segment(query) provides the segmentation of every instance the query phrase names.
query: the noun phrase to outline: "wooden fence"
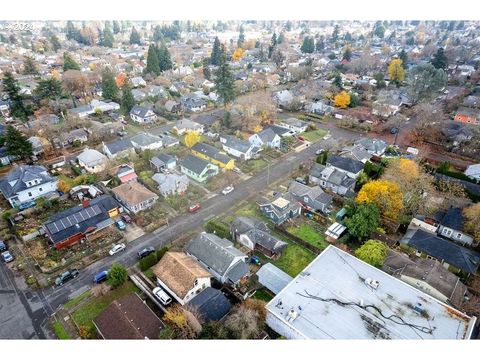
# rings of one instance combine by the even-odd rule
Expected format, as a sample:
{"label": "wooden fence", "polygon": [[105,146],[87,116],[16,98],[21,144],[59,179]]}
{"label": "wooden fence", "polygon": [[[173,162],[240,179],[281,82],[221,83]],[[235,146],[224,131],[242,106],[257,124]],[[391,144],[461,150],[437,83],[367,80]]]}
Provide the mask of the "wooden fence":
{"label": "wooden fence", "polygon": [[281,233],[291,240],[293,242],[309,250],[315,254],[320,254],[322,250],[318,248],[298,237],[290,233],[285,229],[281,226],[275,226],[275,230],[279,231]]}

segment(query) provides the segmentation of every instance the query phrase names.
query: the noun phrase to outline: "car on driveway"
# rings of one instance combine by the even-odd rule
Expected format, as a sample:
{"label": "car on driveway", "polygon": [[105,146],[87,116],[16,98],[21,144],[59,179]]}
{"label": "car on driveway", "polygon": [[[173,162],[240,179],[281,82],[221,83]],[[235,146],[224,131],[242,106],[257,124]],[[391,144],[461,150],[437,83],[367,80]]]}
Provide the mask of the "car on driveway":
{"label": "car on driveway", "polygon": [[194,213],[198,211],[201,207],[202,206],[198,203],[197,203],[193,205],[192,205],[188,208],[188,212],[190,213]]}
{"label": "car on driveway", "polygon": [[67,282],[75,278],[79,275],[79,271],[76,269],[72,269],[63,273],[56,278],[55,283],[58,286],[62,285]]}
{"label": "car on driveway", "polygon": [[126,224],[121,220],[117,220],[116,223],[116,225],[118,229],[123,231],[124,230],[126,229]]}
{"label": "car on driveway", "polygon": [[12,262],[14,259],[10,252],[8,251],[4,251],[6,252],[1,253],[2,260],[6,263]]}
{"label": "car on driveway", "polygon": [[166,305],[170,304],[172,300],[170,296],[161,288],[159,287],[155,287],[152,292],[155,297],[164,305]]}
{"label": "car on driveway", "polygon": [[26,202],[25,202],[19,205],[18,209],[21,211],[35,206],[36,204],[37,203],[33,200],[31,200]]}
{"label": "car on driveway", "polygon": [[230,193],[234,191],[234,187],[233,186],[229,186],[227,187],[222,190],[222,194],[224,195],[228,195]]}
{"label": "car on driveway", "polygon": [[121,243],[117,244],[115,244],[109,252],[109,255],[112,256],[120,252],[125,250],[126,246],[125,244]]}
{"label": "car on driveway", "polygon": [[155,248],[150,246],[151,247],[147,247],[141,250],[137,253],[138,257],[141,259],[145,257],[154,252],[155,252]]}
{"label": "car on driveway", "polygon": [[128,224],[131,223],[132,223],[132,219],[129,215],[125,214],[124,213],[121,217],[124,222]]}
{"label": "car on driveway", "polygon": [[4,241],[0,240],[0,252],[2,252],[6,250],[7,250],[7,246]]}

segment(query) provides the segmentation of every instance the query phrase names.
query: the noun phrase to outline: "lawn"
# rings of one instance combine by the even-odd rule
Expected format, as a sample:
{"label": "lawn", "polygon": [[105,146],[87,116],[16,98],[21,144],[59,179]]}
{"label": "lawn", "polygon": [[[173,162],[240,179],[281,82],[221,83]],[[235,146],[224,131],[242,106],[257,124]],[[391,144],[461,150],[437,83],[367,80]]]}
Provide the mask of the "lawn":
{"label": "lawn", "polygon": [[266,160],[262,159],[253,159],[246,161],[242,162],[239,166],[242,172],[247,173],[256,173],[266,168],[268,164]]}
{"label": "lawn", "polygon": [[255,295],[254,293],[253,298],[265,301],[265,302],[269,302],[269,301],[274,298],[272,296],[267,290],[263,289],[258,289],[260,290],[256,290]]}
{"label": "lawn", "polygon": [[59,321],[55,321],[52,326],[54,332],[58,339],[62,340],[66,340],[71,339],[68,333],[64,327]]}
{"label": "lawn", "polygon": [[63,307],[65,308],[63,309],[69,310],[76,306],[79,303],[83,300],[87,298],[91,293],[89,289],[81,294],[65,303]]}
{"label": "lawn", "polygon": [[293,277],[297,276],[315,257],[316,255],[308,250],[298,245],[293,243],[289,243],[281,256],[278,260],[272,261],[273,264],[288,274]]}
{"label": "lawn", "polygon": [[106,294],[102,296],[92,298],[92,300],[86,303],[73,313],[72,317],[75,322],[78,326],[86,326],[91,329],[92,332],[94,332],[94,327],[92,321],[99,315],[115,300],[123,297],[136,291],[136,288],[132,282],[128,282],[115,289],[110,291]]}
{"label": "lawn", "polygon": [[290,233],[294,235],[316,247],[323,250],[329,245],[325,238],[320,230],[315,228],[314,226],[307,223],[305,223],[298,226],[291,226],[286,230]]}
{"label": "lawn", "polygon": [[318,129],[310,131],[301,134],[307,141],[314,142],[318,141],[326,135],[327,131],[323,129]]}

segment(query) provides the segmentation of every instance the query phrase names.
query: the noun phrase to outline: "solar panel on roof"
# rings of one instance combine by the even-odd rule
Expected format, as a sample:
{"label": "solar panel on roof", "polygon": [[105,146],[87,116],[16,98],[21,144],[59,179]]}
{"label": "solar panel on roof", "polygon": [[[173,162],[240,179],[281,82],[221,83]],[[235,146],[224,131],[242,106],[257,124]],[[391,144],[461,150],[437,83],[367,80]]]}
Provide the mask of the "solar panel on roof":
{"label": "solar panel on roof", "polygon": [[100,214],[102,212],[98,204],[90,207],[82,209],[82,210],[74,214],[68,216],[62,219],[60,219],[47,225],[46,226],[49,231],[52,235],[57,233],[76,224],[80,223]]}

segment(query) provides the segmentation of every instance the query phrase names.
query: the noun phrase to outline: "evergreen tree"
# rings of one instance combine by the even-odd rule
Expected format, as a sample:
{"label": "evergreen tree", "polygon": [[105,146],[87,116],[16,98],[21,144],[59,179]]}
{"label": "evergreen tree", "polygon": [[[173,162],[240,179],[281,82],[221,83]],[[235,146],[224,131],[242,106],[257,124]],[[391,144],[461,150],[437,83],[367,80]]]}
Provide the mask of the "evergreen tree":
{"label": "evergreen tree", "polygon": [[402,65],[404,68],[405,70],[407,67],[408,57],[404,49],[402,49],[399,55],[399,57],[402,61]]}
{"label": "evergreen tree", "polygon": [[56,52],[61,48],[61,45],[57,36],[55,34],[50,37],[50,41],[52,45],[52,49],[55,53]]}
{"label": "evergreen tree", "polygon": [[64,52],[63,57],[64,65],[63,63],[63,68],[64,72],[68,70],[80,70],[80,67],[72,57],[66,52]]}
{"label": "evergreen tree", "polygon": [[444,54],[444,50],[441,46],[437,51],[432,60],[431,59],[431,63],[435,68],[440,69],[446,69],[448,65],[448,61],[446,55]]}
{"label": "evergreen tree", "polygon": [[60,81],[52,77],[48,79],[44,80],[39,80],[36,88],[34,94],[40,99],[49,99],[56,100],[61,97],[62,93],[62,85]]}
{"label": "evergreen tree", "polygon": [[125,113],[129,113],[132,108],[135,104],[135,101],[132,92],[131,84],[128,80],[122,88],[122,98],[121,103],[122,111]]}
{"label": "evergreen tree", "polygon": [[243,47],[245,40],[245,35],[243,26],[240,26],[239,35],[237,42],[237,47],[242,48],[244,48]]}
{"label": "evergreen tree", "polygon": [[281,32],[277,39],[277,43],[280,44],[282,44],[285,40],[285,36],[283,32]]}
{"label": "evergreen tree", "polygon": [[334,85],[341,89],[342,87],[343,89],[343,84],[341,76],[339,73],[336,73],[336,74],[332,83]]}
{"label": "evergreen tree", "polygon": [[268,51],[268,58],[270,59],[278,43],[277,36],[275,32],[274,32],[271,39],[270,45]]}
{"label": "evergreen tree", "polygon": [[22,95],[21,97],[20,92],[20,88],[17,81],[14,78],[11,72],[5,72],[3,82],[3,89],[8,95],[10,102],[10,112],[12,116],[20,118],[26,121],[27,117],[27,111],[23,103]]}
{"label": "evergreen tree", "polygon": [[141,40],[140,35],[136,29],[137,28],[133,27],[132,30],[130,37],[130,44],[135,44],[139,45],[141,44]]}
{"label": "evergreen tree", "polygon": [[315,46],[316,51],[319,52],[323,51],[325,46],[324,41],[324,37],[322,34],[317,40]]}
{"label": "evergreen tree", "polygon": [[222,51],[221,45],[219,40],[218,37],[215,37],[215,38],[212,51],[210,58],[210,63],[213,65],[217,66],[220,64],[220,60]]}
{"label": "evergreen tree", "polygon": [[315,49],[315,46],[313,37],[308,36],[303,39],[303,42],[300,49],[303,53],[313,53]]}
{"label": "evergreen tree", "polygon": [[165,44],[162,44],[158,49],[157,51],[160,69],[162,72],[173,68],[173,65],[170,54]]}
{"label": "evergreen tree", "polygon": [[22,134],[19,130],[12,126],[8,126],[6,133],[4,138],[5,140],[6,151],[8,155],[19,157],[24,159],[29,156],[33,155],[33,150],[32,143],[29,142],[26,136]]}
{"label": "evergreen tree", "polygon": [[210,61],[210,59],[209,58],[205,58],[202,60],[203,68],[203,74],[206,79],[209,80],[211,79],[211,72],[209,67]]}
{"label": "evergreen tree", "polygon": [[109,69],[105,69],[102,73],[102,98],[107,99],[115,101],[118,99],[118,94],[119,90],[117,85],[115,79],[114,73]]}
{"label": "evergreen tree", "polygon": [[344,52],[343,55],[342,59],[348,61],[348,62],[351,61],[352,53],[351,49],[348,47],[347,47]]}
{"label": "evergreen tree", "polygon": [[216,90],[217,93],[220,97],[225,105],[233,101],[235,97],[234,79],[228,63],[225,52],[223,50],[220,58],[220,62],[219,67],[215,74],[216,76],[215,80]]}
{"label": "evergreen tree", "polygon": [[374,30],[374,34],[378,37],[382,39],[384,38],[385,31],[385,27],[380,23],[381,24],[376,25]]}
{"label": "evergreen tree", "polygon": [[34,61],[31,57],[26,56],[24,59],[23,66],[23,73],[26,74],[34,74],[32,75],[38,74],[38,70],[36,65]]}
{"label": "evergreen tree", "polygon": [[114,34],[118,34],[120,31],[120,26],[118,22],[119,21],[114,20],[113,23],[113,32]]}
{"label": "evergreen tree", "polygon": [[160,66],[158,50],[156,46],[152,44],[151,44],[148,49],[147,58],[147,64],[145,70],[145,74],[152,73],[158,75],[161,73]]}
{"label": "evergreen tree", "polygon": [[114,40],[114,36],[110,28],[110,26],[108,22],[107,22],[103,31],[102,36],[102,43],[100,43],[101,46],[108,47],[112,48],[113,46]]}
{"label": "evergreen tree", "polygon": [[339,37],[339,26],[337,23],[334,28],[331,39],[331,43],[335,44],[335,47]]}

